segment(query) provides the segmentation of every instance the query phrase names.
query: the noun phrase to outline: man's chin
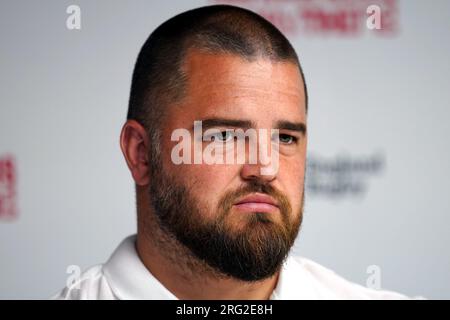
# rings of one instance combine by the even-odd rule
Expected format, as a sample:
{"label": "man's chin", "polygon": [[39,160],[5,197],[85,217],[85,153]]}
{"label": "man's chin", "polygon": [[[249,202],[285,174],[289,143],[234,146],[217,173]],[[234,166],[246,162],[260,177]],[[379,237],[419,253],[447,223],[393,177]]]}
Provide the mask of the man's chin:
{"label": "man's chin", "polygon": [[287,238],[287,230],[283,223],[274,219],[268,215],[255,212],[256,213],[249,214],[243,219],[241,218],[238,222],[234,221],[230,224],[226,225],[224,231],[230,239],[235,239],[239,238],[250,245],[254,244],[256,246],[264,246],[264,242],[272,241],[275,239]]}
{"label": "man's chin", "polygon": [[237,231],[243,231],[250,232],[256,228],[267,229],[269,230],[283,228],[283,221],[280,216],[280,214],[276,212],[272,213],[264,212],[248,212],[244,213],[238,212],[233,212],[228,215],[225,222],[230,230]]}

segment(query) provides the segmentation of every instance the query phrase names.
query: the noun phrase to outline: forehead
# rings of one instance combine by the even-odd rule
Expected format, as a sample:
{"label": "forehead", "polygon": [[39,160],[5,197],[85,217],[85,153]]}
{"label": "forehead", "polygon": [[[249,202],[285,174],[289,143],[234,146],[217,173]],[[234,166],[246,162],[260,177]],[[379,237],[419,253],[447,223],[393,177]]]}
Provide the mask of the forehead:
{"label": "forehead", "polygon": [[305,95],[302,78],[297,65],[291,62],[282,62],[272,61],[263,57],[249,61],[233,54],[215,54],[207,53],[192,49],[186,56],[183,67],[185,73],[187,77],[186,89],[182,105],[188,105],[184,111],[198,119],[209,116],[222,116],[227,115],[254,118],[260,115],[271,115],[275,117],[304,120],[305,114]]}

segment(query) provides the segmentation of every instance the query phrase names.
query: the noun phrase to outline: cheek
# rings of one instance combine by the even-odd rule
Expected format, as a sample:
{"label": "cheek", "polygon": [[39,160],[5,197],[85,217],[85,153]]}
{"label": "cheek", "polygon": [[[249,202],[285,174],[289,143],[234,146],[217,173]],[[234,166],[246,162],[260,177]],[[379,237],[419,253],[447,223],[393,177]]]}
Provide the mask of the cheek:
{"label": "cheek", "polygon": [[287,160],[280,164],[280,168],[278,178],[283,189],[282,191],[287,195],[293,207],[298,207],[301,203],[301,198],[304,187],[305,162],[295,161],[296,162]]}
{"label": "cheek", "polygon": [[219,199],[223,194],[229,187],[231,183],[236,176],[238,172],[237,166],[229,165],[210,165],[202,164],[193,166],[192,171],[195,176],[194,178],[197,182],[198,186],[203,192],[202,194],[209,197],[215,196]]}
{"label": "cheek", "polygon": [[226,191],[233,187],[231,185],[238,173],[238,169],[236,166],[226,165],[190,164],[192,165],[186,165],[174,166],[173,173],[180,177],[183,182],[190,190],[192,194],[199,202],[200,206],[208,208],[208,212],[213,212],[219,201]]}

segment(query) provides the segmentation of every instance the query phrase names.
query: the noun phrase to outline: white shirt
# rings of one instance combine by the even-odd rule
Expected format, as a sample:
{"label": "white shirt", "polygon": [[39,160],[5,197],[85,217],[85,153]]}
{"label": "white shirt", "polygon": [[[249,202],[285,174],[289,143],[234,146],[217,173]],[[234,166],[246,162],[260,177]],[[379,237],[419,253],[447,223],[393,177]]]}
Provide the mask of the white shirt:
{"label": "white shirt", "polygon": [[[132,235],[123,241],[105,264],[94,266],[83,273],[78,281],[65,288],[52,299],[67,299],[71,300],[88,299],[132,299],[136,300],[145,299],[178,299],[155,278],[144,265],[137,254],[135,246],[136,236]],[[270,300],[307,299],[408,299],[404,295],[394,292],[370,289],[354,283],[349,282],[330,270],[306,258],[296,257],[290,255],[283,264],[277,284],[271,296]]]}

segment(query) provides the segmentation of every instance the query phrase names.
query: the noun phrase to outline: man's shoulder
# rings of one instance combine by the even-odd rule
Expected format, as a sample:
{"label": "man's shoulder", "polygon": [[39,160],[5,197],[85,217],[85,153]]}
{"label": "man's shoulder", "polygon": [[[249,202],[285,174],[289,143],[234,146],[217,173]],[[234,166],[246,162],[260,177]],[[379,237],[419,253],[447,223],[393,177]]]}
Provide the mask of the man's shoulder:
{"label": "man's shoulder", "polygon": [[114,295],[104,275],[104,264],[100,264],[91,267],[84,271],[80,276],[69,283],[58,293],[51,298],[57,300],[77,300],[108,299],[115,299]]}
{"label": "man's shoulder", "polygon": [[[349,281],[332,270],[322,265],[307,258],[298,256],[291,256],[291,264],[293,269],[298,269],[297,272],[302,273],[304,279],[307,279],[312,290],[315,294],[316,298],[322,299],[410,299],[407,296],[393,291],[375,289],[362,286],[362,285]],[[298,286],[302,286],[299,282]]]}

